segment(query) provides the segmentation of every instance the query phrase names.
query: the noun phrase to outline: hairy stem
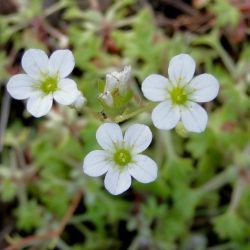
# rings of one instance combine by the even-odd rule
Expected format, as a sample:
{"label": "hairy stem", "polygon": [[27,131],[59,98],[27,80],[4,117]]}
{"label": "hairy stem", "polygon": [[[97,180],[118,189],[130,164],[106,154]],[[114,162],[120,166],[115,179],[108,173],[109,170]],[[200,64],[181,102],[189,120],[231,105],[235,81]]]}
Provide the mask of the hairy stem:
{"label": "hairy stem", "polygon": [[232,59],[226,51],[221,45],[219,42],[218,44],[216,44],[215,48],[220,56],[227,69],[234,77],[235,79],[236,77],[236,69],[235,64]]}
{"label": "hairy stem", "polygon": [[146,111],[148,111],[152,109],[155,105],[155,103],[149,103],[149,104],[143,107],[139,108],[136,110],[131,112],[131,113],[118,116],[113,120],[117,123],[123,122],[136,116]]}
{"label": "hairy stem", "polygon": [[160,134],[164,144],[167,152],[168,160],[169,163],[176,159],[177,157],[178,159],[178,157],[173,144],[172,135],[170,131],[160,131]]}
{"label": "hairy stem", "polygon": [[240,201],[241,195],[244,189],[245,185],[244,181],[240,178],[239,177],[235,185],[232,195],[228,210],[230,212],[234,212],[237,208]]}
{"label": "hairy stem", "polygon": [[231,166],[215,177],[196,190],[202,195],[208,192],[210,192],[218,189],[226,184],[231,181],[235,179],[237,176],[238,171],[237,167],[233,166]]}
{"label": "hairy stem", "polygon": [[74,197],[66,213],[57,230],[50,231],[44,234],[40,235],[32,235],[22,239],[16,243],[13,244],[6,248],[4,249],[7,250],[17,250],[22,248],[25,246],[31,245],[33,242],[38,241],[42,241],[47,240],[53,238],[58,238],[64,230],[65,227],[68,223],[75,211],[80,202],[82,196],[82,192],[80,191],[78,191]]}

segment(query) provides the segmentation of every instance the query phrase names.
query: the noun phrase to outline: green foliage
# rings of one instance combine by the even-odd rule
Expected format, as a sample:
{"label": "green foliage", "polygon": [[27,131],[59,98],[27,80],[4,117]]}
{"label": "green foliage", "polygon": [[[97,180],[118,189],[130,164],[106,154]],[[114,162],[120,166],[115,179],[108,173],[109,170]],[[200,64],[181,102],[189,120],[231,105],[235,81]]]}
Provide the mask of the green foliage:
{"label": "green foliage", "polygon": [[[9,77],[19,72],[20,60],[23,50],[31,47],[42,48],[48,52],[61,48],[71,48],[75,57],[76,67],[71,76],[77,83],[87,100],[87,104],[80,111],[56,105],[46,118],[33,119],[24,111],[20,102],[12,102],[8,124],[3,136],[3,149],[0,156],[0,214],[4,222],[0,221],[0,225],[7,234],[5,241],[10,244],[27,235],[42,235],[57,229],[66,217],[67,221],[62,233],[58,236],[32,242],[26,248],[75,250],[86,249],[157,249],[161,250],[190,249],[198,250],[213,249],[249,250],[250,221],[249,158],[250,125],[249,120],[250,101],[249,94],[250,43],[247,39],[247,31],[239,44],[230,43],[227,29],[238,32],[239,23],[245,18],[238,5],[225,0],[207,1],[202,10],[192,9],[199,14],[190,16],[169,5],[166,13],[156,6],[158,1],[147,1],[149,5],[143,5],[144,1],[82,1],[60,0],[48,10],[43,6],[45,1],[27,1],[29,5],[12,14],[0,16],[0,86],[2,91]],[[179,53],[189,53],[195,58],[197,75],[206,72],[215,75],[220,84],[219,96],[214,101],[203,105],[208,112],[208,126],[203,134],[188,133],[180,123],[174,132],[159,131],[151,125],[150,114],[153,106],[144,99],[140,90],[141,83],[150,73],[166,74],[169,59]],[[120,121],[124,129],[133,123],[143,123],[151,126],[154,137],[147,154],[157,162],[159,169],[157,181],[149,184],[144,184],[134,181],[129,191],[120,196],[112,196],[103,188],[103,177],[91,178],[82,173],[82,161],[89,152],[100,148],[96,141],[96,130],[103,121]],[[115,110],[98,101],[99,94],[103,92],[105,84],[105,74],[129,64],[133,67],[130,88],[126,96],[115,96]],[[77,193],[83,194],[71,216],[67,217]],[[236,184],[239,180],[243,183],[240,192],[234,197]],[[198,19],[210,14],[212,19],[201,24]],[[85,7],[90,3],[100,2],[101,7]],[[169,13],[179,15],[174,18],[166,17]],[[234,198],[237,204],[232,210]],[[12,239],[17,234],[18,239]]]}
{"label": "green foliage", "polygon": [[216,0],[214,4],[211,7],[212,11],[213,11],[217,18],[217,25],[220,27],[232,26],[234,27],[239,23],[241,15],[240,16],[240,11],[228,1],[226,0]]}
{"label": "green foliage", "polygon": [[214,224],[215,230],[219,235],[220,237],[225,238],[230,238],[236,240],[241,240],[249,235],[249,227],[247,231],[247,225],[245,221],[237,215],[238,214],[228,212],[215,218],[214,218],[213,222]]}
{"label": "green foliage", "polygon": [[1,184],[1,199],[6,202],[11,201],[14,199],[17,193],[17,188],[18,188],[16,184],[7,179],[4,179]]}
{"label": "green foliage", "polygon": [[[143,9],[136,17],[133,25],[133,29],[127,32],[118,31],[114,31],[112,34],[118,46],[122,49],[125,56],[130,60],[132,65],[138,64],[139,68],[135,73],[141,80],[151,73],[157,71],[158,66],[165,63],[166,57],[166,43],[162,38],[162,34],[158,31],[156,31],[151,13],[148,9]],[[140,61],[143,62],[140,65]],[[144,52],[147,51],[147,53]]]}
{"label": "green foliage", "polygon": [[40,207],[35,200],[28,200],[30,201],[26,202],[19,207],[15,210],[15,214],[17,219],[17,227],[20,229],[27,231],[29,231],[34,228],[41,226],[42,222],[41,212],[41,208]]}

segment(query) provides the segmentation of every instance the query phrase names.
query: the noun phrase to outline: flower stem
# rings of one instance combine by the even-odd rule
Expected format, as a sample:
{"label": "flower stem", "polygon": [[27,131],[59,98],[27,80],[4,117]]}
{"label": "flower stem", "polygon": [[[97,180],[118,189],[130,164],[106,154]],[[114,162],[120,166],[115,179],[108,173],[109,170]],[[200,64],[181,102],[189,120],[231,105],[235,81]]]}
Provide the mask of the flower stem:
{"label": "flower stem", "polygon": [[178,158],[178,157],[173,144],[172,135],[170,131],[161,131],[160,134],[163,140],[163,142],[165,146],[167,152],[168,160],[169,163]]}
{"label": "flower stem", "polygon": [[202,195],[203,195],[208,192],[218,189],[237,177],[237,174],[238,170],[235,166],[231,166],[215,177],[211,180],[206,183],[201,187],[196,190]]}
{"label": "flower stem", "polygon": [[4,144],[3,142],[4,134],[7,124],[9,115],[10,107],[10,97],[6,90],[3,98],[1,111],[0,116],[0,152],[2,152]]}
{"label": "flower stem", "polygon": [[148,111],[152,109],[155,105],[155,103],[149,103],[149,104],[141,108],[139,108],[136,110],[128,114],[125,114],[117,116],[114,120],[117,124],[118,123],[125,121],[146,111]]}
{"label": "flower stem", "polygon": [[50,6],[46,9],[44,10],[43,15],[45,17],[47,17],[63,8],[67,6],[68,5],[64,2],[60,2],[56,3]]}
{"label": "flower stem", "polygon": [[232,195],[228,210],[230,212],[234,212],[237,208],[240,201],[241,196],[243,191],[245,187],[245,184],[241,178],[238,178],[238,179],[235,185]]}
{"label": "flower stem", "polygon": [[215,48],[220,56],[228,71],[232,73],[231,74],[235,77],[233,78],[236,78],[236,69],[235,64],[232,59],[229,55],[221,45],[219,42],[218,44],[216,44]]}

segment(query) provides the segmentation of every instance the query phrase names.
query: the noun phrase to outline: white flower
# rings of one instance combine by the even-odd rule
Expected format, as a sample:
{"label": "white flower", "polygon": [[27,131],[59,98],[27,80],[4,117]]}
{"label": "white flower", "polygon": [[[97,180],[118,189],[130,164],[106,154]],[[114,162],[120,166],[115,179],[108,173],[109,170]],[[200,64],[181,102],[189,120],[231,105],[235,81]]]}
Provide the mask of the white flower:
{"label": "white flower", "polygon": [[44,51],[37,49],[29,49],[24,54],[22,58],[22,66],[26,74],[18,74],[10,78],[9,82],[7,84],[7,89],[10,95],[14,98],[20,100],[28,99],[27,102],[27,111],[36,117],[40,117],[46,115],[52,107],[53,99],[57,102],[63,105],[70,105],[75,101],[78,95],[78,91],[76,83],[72,80],[66,77],[72,72],[75,64],[72,52],[68,50],[56,50],[49,58]]}
{"label": "white flower", "polygon": [[113,95],[116,90],[120,95],[124,95],[127,91],[127,83],[130,77],[131,73],[131,66],[125,66],[123,70],[124,71],[119,72],[115,71],[106,75],[106,82],[104,90],[104,93],[101,94],[100,97],[101,98],[110,106],[114,105],[113,104],[113,100],[112,93]]}
{"label": "white flower", "polygon": [[81,107],[85,104],[86,100],[86,99],[80,91],[78,91],[78,94],[75,100],[72,104],[72,106],[76,108],[77,109],[83,108]]}
{"label": "white flower", "polygon": [[96,133],[96,137],[99,144],[104,150],[96,150],[89,153],[84,159],[83,168],[84,173],[90,176],[96,177],[107,173],[104,182],[105,188],[112,194],[117,195],[127,190],[131,184],[131,176],[135,178],[138,182],[147,183],[154,181],[157,176],[157,165],[152,159],[147,156],[140,153],[146,149],[150,145],[152,138],[152,134],[150,130],[146,125],[138,124],[131,125],[126,131],[124,137],[123,136],[121,129],[117,123],[105,123],[100,126]]}
{"label": "white flower", "polygon": [[169,79],[157,74],[152,74],[145,79],[142,84],[142,90],[145,97],[151,101],[160,102],[154,109],[152,113],[152,121],[157,128],[169,130],[175,127],[180,120],[187,130],[193,132],[201,132],[205,130],[208,118],[207,113],[197,102],[207,102],[213,100],[218,94],[219,88],[219,84],[216,78],[209,74],[202,74],[193,78],[195,70],[195,62],[188,54],[180,54],[171,59],[168,70]]}

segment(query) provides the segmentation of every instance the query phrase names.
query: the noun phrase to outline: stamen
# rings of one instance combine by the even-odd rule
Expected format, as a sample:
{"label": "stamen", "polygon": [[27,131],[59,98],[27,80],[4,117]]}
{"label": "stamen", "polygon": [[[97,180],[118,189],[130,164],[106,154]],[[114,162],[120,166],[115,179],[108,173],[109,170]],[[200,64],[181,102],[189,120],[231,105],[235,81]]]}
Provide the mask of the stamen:
{"label": "stamen", "polygon": [[58,86],[58,80],[57,76],[47,76],[41,80],[41,82],[40,89],[46,94],[52,93],[56,91]]}
{"label": "stamen", "polygon": [[175,104],[181,105],[185,104],[188,99],[188,94],[185,88],[186,87],[179,86],[175,86],[169,93],[172,101],[174,105]]}
{"label": "stamen", "polygon": [[116,164],[120,166],[124,166],[131,162],[132,158],[130,152],[128,150],[124,149],[119,149],[114,155],[114,160]]}

